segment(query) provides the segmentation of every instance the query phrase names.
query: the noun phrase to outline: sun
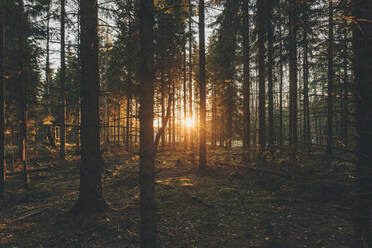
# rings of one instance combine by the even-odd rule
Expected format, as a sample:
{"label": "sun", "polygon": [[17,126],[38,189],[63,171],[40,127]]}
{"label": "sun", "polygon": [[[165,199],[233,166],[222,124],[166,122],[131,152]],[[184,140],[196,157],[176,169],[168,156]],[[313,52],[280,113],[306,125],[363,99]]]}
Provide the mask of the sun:
{"label": "sun", "polygon": [[194,126],[193,125],[193,119],[189,118],[188,117],[185,121],[185,125],[188,127]]}

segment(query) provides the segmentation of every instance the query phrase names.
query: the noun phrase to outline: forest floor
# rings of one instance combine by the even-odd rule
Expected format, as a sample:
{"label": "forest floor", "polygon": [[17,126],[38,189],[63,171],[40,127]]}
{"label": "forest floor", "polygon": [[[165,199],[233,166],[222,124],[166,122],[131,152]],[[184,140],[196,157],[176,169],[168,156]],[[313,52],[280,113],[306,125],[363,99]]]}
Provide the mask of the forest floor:
{"label": "forest floor", "polygon": [[[239,150],[209,149],[209,167],[206,175],[200,175],[195,165],[197,158],[190,153],[185,152],[179,147],[178,151],[164,151],[159,153],[156,160],[156,192],[158,241],[159,247],[190,247],[285,248],[307,247],[312,248],[348,248],[352,233],[351,212],[352,172],[353,168],[352,157],[348,157],[346,153],[340,153],[330,158],[325,157],[323,151],[314,150],[310,156],[299,153],[295,176],[290,179],[286,177],[286,153],[276,153],[276,157],[267,157],[265,161],[247,164],[241,163]],[[105,213],[87,218],[72,217],[68,212],[78,198],[79,180],[78,157],[69,157],[67,161],[61,162],[56,159],[46,160],[38,163],[42,169],[31,174],[31,183],[26,191],[23,187],[21,175],[9,176],[6,185],[6,205],[0,209],[0,247],[90,247],[139,247],[139,201],[138,156],[119,150],[112,149],[109,153],[104,153],[105,165],[103,181],[105,198],[111,209]]]}

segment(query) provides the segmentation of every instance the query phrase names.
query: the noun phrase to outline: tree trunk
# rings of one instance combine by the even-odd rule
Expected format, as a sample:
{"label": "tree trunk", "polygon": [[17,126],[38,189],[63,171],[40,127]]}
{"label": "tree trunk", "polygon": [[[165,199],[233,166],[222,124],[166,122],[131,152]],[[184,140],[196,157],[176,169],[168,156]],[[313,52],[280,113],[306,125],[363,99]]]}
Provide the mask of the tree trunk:
{"label": "tree trunk", "polygon": [[268,82],[268,111],[269,117],[268,115],[269,123],[269,134],[268,138],[269,148],[272,153],[274,152],[274,112],[273,107],[274,109],[273,102],[273,72],[274,58],[273,35],[274,33],[272,21],[273,15],[273,1],[268,1],[267,12],[267,28],[268,50],[268,66],[267,64],[268,70],[267,74]]}
{"label": "tree trunk", "polygon": [[297,4],[295,0],[290,0],[289,3],[289,64],[289,92],[290,104],[289,102],[290,110],[289,137],[289,141],[291,152],[291,164],[294,165],[295,161],[295,157],[297,150],[298,137],[297,134],[297,44],[296,40],[297,24],[298,26],[297,19]]}
{"label": "tree trunk", "polygon": [[280,42],[280,76],[279,95],[279,130],[279,139],[280,145],[282,148],[283,144],[283,42],[282,31],[282,27],[281,24],[279,28]]}
{"label": "tree trunk", "polygon": [[353,33],[354,70],[355,86],[354,98],[356,110],[355,115],[357,136],[357,153],[358,161],[356,165],[356,182],[357,192],[353,211],[354,215],[355,232],[353,247],[364,248],[372,247],[371,225],[372,185],[372,152],[372,135],[371,131],[372,121],[372,115],[371,111],[372,107],[372,79],[371,75],[372,57],[372,26],[369,20],[372,20],[372,1],[368,0],[353,0],[352,2],[354,19],[356,23],[352,23]]}
{"label": "tree trunk", "polygon": [[309,71],[308,60],[308,22],[307,24],[308,19],[307,15],[308,7],[306,1],[304,4],[303,21],[304,25],[303,36],[303,82],[304,108],[304,120],[303,124],[304,142],[307,152],[310,152],[311,146],[310,128],[309,107],[308,86],[308,75]]}
{"label": "tree trunk", "polygon": [[141,248],[156,247],[156,232],[155,209],[155,196],[154,179],[155,175],[154,162],[154,144],[153,109],[154,102],[153,98],[154,94],[154,77],[153,60],[154,62],[153,45],[154,7],[153,0],[140,0],[139,9],[140,47],[140,60],[138,73],[137,77],[142,89],[140,97],[140,184],[140,213],[141,217],[140,228],[140,232]]}
{"label": "tree trunk", "polygon": [[[190,34],[189,41],[189,119],[193,121],[193,98],[192,79],[192,7],[191,0],[189,0],[189,36]],[[195,124],[194,122],[192,126],[191,124],[189,129],[190,141],[190,149],[193,153],[194,149],[193,125]]]}
{"label": "tree trunk", "polygon": [[128,88],[127,96],[127,100],[126,117],[126,140],[125,138],[126,151],[130,152],[130,138],[129,136],[131,135],[130,130],[130,121],[131,115],[130,117],[131,109],[131,96]]}
{"label": "tree trunk", "polygon": [[334,94],[333,89],[334,79],[333,56],[333,42],[334,38],[333,29],[333,0],[329,0],[329,26],[328,49],[328,100],[327,104],[328,110],[327,133],[327,154],[332,154],[333,134],[333,104]]}
{"label": "tree trunk", "polygon": [[3,198],[4,192],[5,179],[6,175],[5,173],[6,169],[5,158],[5,71],[4,67],[5,53],[5,6],[1,6],[5,3],[2,3],[0,6],[1,7],[0,14],[0,202]]}
{"label": "tree trunk", "polygon": [[188,137],[187,139],[188,133],[188,129],[186,124],[185,126],[187,119],[187,93],[186,80],[187,82],[186,75],[187,66],[186,63],[186,42],[185,42],[184,46],[184,50],[183,67],[184,65],[183,72],[183,108],[184,114],[183,118],[184,138],[184,147],[186,151],[188,148]]}
{"label": "tree trunk", "polygon": [[[50,103],[51,105],[50,94],[50,89],[51,85],[50,72],[51,74],[50,67],[50,56],[49,51],[50,51],[49,47],[50,39],[50,9],[51,1],[49,1],[48,4],[47,14],[47,18],[46,43],[46,69],[45,67],[47,93],[49,107],[48,108],[48,116],[51,116],[51,110]],[[52,128],[50,124],[47,128],[47,140],[52,148],[56,148],[56,144],[52,134]]]}
{"label": "tree trunk", "polygon": [[26,98],[27,96],[26,92],[25,73],[25,68],[23,58],[24,55],[23,52],[24,41],[23,30],[22,31],[24,20],[23,21],[24,9],[24,4],[23,0],[19,0],[20,4],[19,3],[20,9],[20,28],[19,41],[19,46],[20,64],[19,85],[21,95],[19,104],[20,110],[20,119],[21,123],[20,134],[20,150],[21,158],[23,166],[24,186],[27,187],[29,183],[29,176],[27,171],[28,167],[27,154],[28,147],[27,126],[27,102]]}
{"label": "tree trunk", "polygon": [[98,64],[98,39],[97,26],[98,22],[97,9],[97,0],[80,0],[80,6],[81,14],[80,18],[81,30],[81,74],[80,89],[81,111],[81,147],[80,182],[80,191],[79,198],[75,206],[73,207],[72,212],[78,214],[84,214],[90,212],[96,212],[103,211],[107,206],[103,197],[101,176],[103,164],[100,148],[99,125],[99,98],[100,90]]}
{"label": "tree trunk", "polygon": [[172,98],[172,145],[173,149],[175,149],[176,135],[176,127],[175,120],[176,122],[175,113],[176,115],[175,104],[176,98],[175,91],[175,87],[176,81],[174,80],[172,80]]}
{"label": "tree trunk", "polygon": [[250,146],[250,43],[249,38],[250,38],[249,34],[250,30],[249,11],[249,0],[243,0],[243,58],[243,102],[244,100],[243,109],[243,115],[244,113],[243,124],[244,128],[243,129],[243,160],[248,160],[248,154]]}
{"label": "tree trunk", "polygon": [[265,131],[265,21],[264,10],[266,6],[266,0],[258,0],[257,5],[257,18],[258,40],[258,56],[259,92],[259,140],[260,150],[262,153],[265,149],[266,142]]}
{"label": "tree trunk", "polygon": [[199,52],[200,84],[200,116],[199,143],[200,141],[199,148],[199,170],[204,170],[206,166],[207,155],[206,138],[206,73],[205,62],[206,64],[205,57],[205,25],[204,0],[199,0]]}
{"label": "tree trunk", "polygon": [[344,32],[344,37],[343,58],[343,77],[344,85],[343,106],[344,110],[340,110],[344,112],[342,121],[343,123],[343,141],[346,147],[348,144],[348,121],[349,115],[348,104],[349,100],[348,97],[349,93],[348,80],[348,72],[347,53],[348,49],[347,42],[347,30],[345,27]]}
{"label": "tree trunk", "polygon": [[213,80],[212,85],[212,120],[211,127],[212,125],[211,138],[211,142],[213,147],[215,147],[217,143],[217,116],[216,99],[216,94],[215,83]]}
{"label": "tree trunk", "polygon": [[[161,110],[162,122],[162,126],[164,126],[165,116],[165,105],[164,101],[165,97],[165,91],[164,86],[165,88],[164,81],[164,74],[162,70],[161,73],[160,77],[161,91]],[[163,148],[165,145],[165,129],[161,137],[161,142]]]}
{"label": "tree trunk", "polygon": [[66,109],[65,88],[65,0],[61,0],[61,55],[61,79],[60,77],[61,83],[61,88],[60,90],[61,94],[61,98],[60,102],[61,106],[60,118],[60,157],[61,159],[65,159],[65,153],[66,145],[65,147],[66,135],[65,129],[66,115]]}

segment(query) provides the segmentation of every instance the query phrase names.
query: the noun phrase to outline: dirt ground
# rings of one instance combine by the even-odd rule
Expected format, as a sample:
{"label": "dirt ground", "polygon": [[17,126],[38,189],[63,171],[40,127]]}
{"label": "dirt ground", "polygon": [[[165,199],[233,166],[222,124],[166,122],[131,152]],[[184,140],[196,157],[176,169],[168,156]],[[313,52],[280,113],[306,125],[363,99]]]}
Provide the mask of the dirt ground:
{"label": "dirt ground", "polygon": [[[175,247],[194,248],[198,247],[255,248],[296,248],[300,247],[317,248],[348,248],[352,232],[350,198],[353,164],[345,159],[325,159],[321,152],[313,151],[312,156],[300,155],[294,177],[290,179],[286,177],[285,154],[269,157],[260,162],[245,164],[240,161],[239,150],[209,149],[209,168],[206,175],[199,175],[195,163],[198,158],[180,148],[176,151],[163,151],[158,154],[156,162],[156,186],[158,246],[166,248]],[[78,157],[69,157],[66,163],[53,159],[38,163],[41,170],[31,174],[31,183],[26,191],[23,187],[21,174],[8,177],[6,184],[6,205],[0,208],[0,247],[51,247],[139,247],[139,201],[138,156],[119,150],[104,153],[105,165],[103,181],[105,198],[110,207],[110,211],[87,218],[74,217],[67,212],[78,198],[79,180]]]}

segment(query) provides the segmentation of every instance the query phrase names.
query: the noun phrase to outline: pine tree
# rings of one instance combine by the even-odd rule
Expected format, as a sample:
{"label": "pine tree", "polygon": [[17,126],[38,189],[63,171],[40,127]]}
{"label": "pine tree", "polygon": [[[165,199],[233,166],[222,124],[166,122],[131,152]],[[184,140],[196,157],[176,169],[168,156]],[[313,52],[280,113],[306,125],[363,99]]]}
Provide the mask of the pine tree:
{"label": "pine tree", "polygon": [[199,161],[199,169],[204,170],[206,166],[207,155],[206,138],[206,86],[205,51],[205,28],[204,5],[204,0],[199,0],[199,58],[200,76],[199,74],[200,80],[200,132]]}
{"label": "pine tree", "polygon": [[140,190],[140,213],[141,217],[140,230],[141,247],[145,248],[156,247],[156,232],[155,209],[155,189],[154,146],[153,142],[154,138],[153,116],[154,96],[154,70],[153,66],[154,60],[153,42],[154,38],[154,4],[152,0],[139,0],[139,6],[138,15],[140,38],[140,45],[139,60],[137,75],[137,79],[141,86],[140,103]]}
{"label": "pine tree", "polygon": [[372,57],[372,26],[370,21],[372,20],[372,2],[368,0],[352,0],[352,14],[355,18],[352,24],[353,36],[353,51],[354,55],[353,62],[354,67],[355,89],[354,95],[356,111],[355,116],[356,120],[357,140],[357,154],[358,160],[356,166],[356,182],[357,192],[353,210],[355,227],[354,240],[353,247],[367,248],[372,246],[371,221],[371,208],[372,204],[371,200],[372,184],[372,156],[371,152],[372,148],[372,132],[371,134],[372,118],[371,112],[372,106],[372,79],[371,75]]}
{"label": "pine tree", "polygon": [[81,26],[81,45],[80,49],[81,59],[80,97],[81,103],[81,143],[80,176],[80,191],[79,198],[75,206],[73,207],[72,212],[78,214],[101,211],[105,210],[107,206],[103,196],[101,176],[103,164],[100,148],[99,125],[99,98],[100,90],[98,66],[98,39],[97,26],[98,22],[97,7],[97,0],[80,0],[80,6],[81,14],[80,18]]}

